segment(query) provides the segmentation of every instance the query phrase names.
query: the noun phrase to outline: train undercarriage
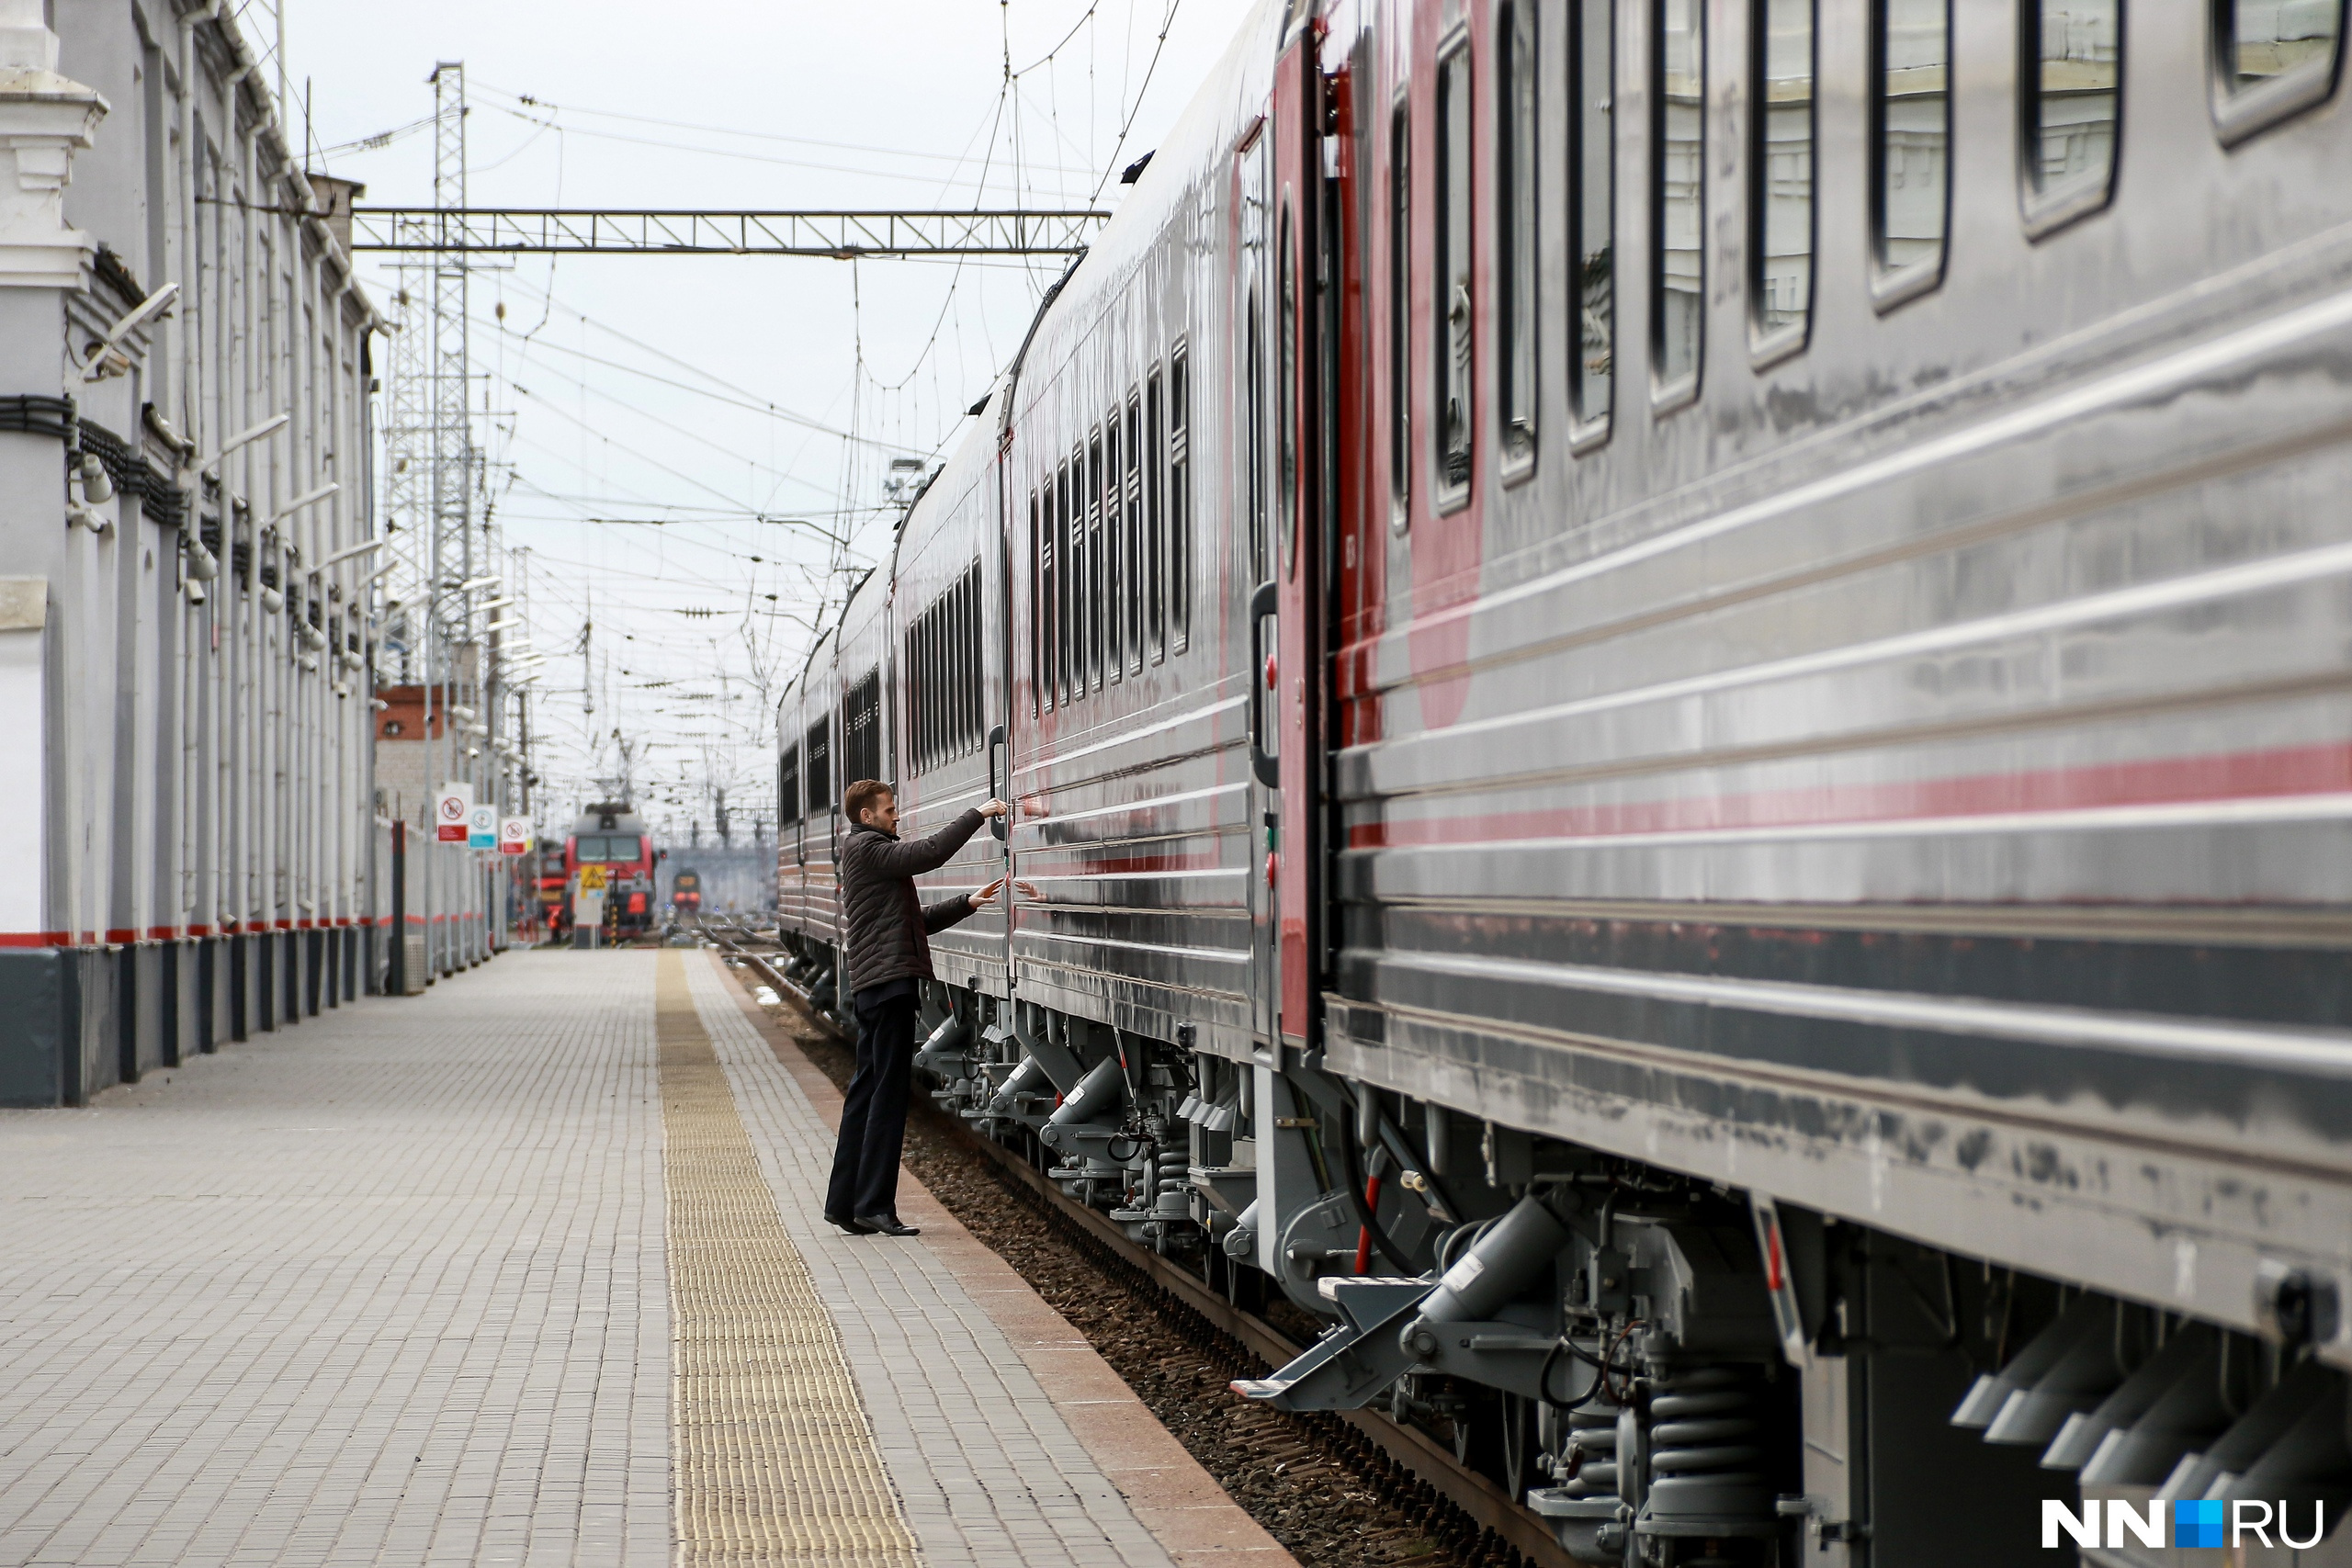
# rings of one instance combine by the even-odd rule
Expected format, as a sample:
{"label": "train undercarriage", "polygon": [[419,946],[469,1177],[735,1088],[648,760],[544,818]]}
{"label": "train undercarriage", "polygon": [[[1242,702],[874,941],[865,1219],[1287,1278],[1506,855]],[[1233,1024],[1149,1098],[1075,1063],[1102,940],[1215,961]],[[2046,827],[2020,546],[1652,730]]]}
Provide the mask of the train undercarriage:
{"label": "train undercarriage", "polygon": [[[2248,1563],[2352,1562],[2333,1533],[2352,1498],[2346,1374],[2309,1352],[2335,1334],[2333,1293],[2302,1277],[2275,1280],[2260,1337],[1989,1263],[1711,1180],[1533,1134],[1339,1077],[1309,1059],[1234,1061],[1030,1004],[926,984],[915,1072],[933,1100],[983,1137],[1019,1149],[1069,1195],[1242,1305],[1307,1315],[1320,1335],[1300,1359],[1236,1391],[1289,1410],[1379,1409],[1452,1439],[1457,1455],[1521,1500],[1576,1562],[1621,1568],[1785,1568],[1826,1562],[1904,1568],[2051,1560],[2042,1543],[2115,1568],[2180,1562],[2157,1518],[2174,1499],[2219,1499],[2244,1530]],[[787,934],[791,981],[839,1020],[831,951]]]}

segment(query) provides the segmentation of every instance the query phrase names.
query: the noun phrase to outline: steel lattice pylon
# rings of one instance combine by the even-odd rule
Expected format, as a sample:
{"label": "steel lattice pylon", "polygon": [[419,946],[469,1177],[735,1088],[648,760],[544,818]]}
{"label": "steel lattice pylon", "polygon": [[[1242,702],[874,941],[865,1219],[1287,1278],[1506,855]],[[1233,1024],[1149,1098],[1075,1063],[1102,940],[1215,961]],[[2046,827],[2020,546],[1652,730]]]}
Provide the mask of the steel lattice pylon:
{"label": "steel lattice pylon", "polygon": [[413,679],[424,651],[424,605],[431,575],[433,427],[430,391],[430,321],[424,298],[425,268],[407,262],[399,267],[401,281],[389,347],[384,502],[392,559],[386,574],[385,596],[402,606],[393,624],[401,648],[401,679]]}
{"label": "steel lattice pylon", "polygon": [[[446,249],[451,209],[463,209],[466,198],[464,73],[461,62],[438,64],[432,78],[436,96],[434,234],[437,248],[430,262],[432,325],[432,519],[431,579],[427,592],[442,630],[454,626],[459,642],[469,623],[469,594],[459,592],[451,604],[445,599],[452,586],[472,579],[473,546],[470,530],[473,454],[470,437],[468,265],[463,255]],[[445,670],[454,682],[464,671]]]}

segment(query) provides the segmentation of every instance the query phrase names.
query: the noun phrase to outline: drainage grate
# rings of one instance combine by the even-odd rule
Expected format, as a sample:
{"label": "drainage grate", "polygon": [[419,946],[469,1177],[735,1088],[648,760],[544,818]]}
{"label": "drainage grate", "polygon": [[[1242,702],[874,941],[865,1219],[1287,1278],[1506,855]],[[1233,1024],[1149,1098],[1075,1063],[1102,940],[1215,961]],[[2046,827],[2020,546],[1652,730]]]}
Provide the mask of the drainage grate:
{"label": "drainage grate", "polygon": [[658,1066],[665,1138],[668,1259],[673,1314],[673,1474],[680,1567],[799,1563],[828,1568],[917,1568],[921,1559],[899,1510],[830,1318],[778,1214],[725,1077],[694,1007],[679,952],[662,951],[656,987]]}

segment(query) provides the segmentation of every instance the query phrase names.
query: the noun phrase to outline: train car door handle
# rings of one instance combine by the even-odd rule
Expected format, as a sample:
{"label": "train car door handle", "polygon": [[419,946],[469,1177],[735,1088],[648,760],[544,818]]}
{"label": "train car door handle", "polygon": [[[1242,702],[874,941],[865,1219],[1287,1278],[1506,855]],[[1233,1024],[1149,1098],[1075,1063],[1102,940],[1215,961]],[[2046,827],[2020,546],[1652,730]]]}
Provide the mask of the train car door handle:
{"label": "train car door handle", "polygon": [[[990,798],[1005,798],[1000,794],[999,755],[1006,744],[1006,730],[1001,725],[991,728],[987,736],[989,795]],[[1000,841],[1007,841],[1009,813],[989,819],[989,831]]]}
{"label": "train car door handle", "polygon": [[1280,778],[1277,760],[1268,752],[1264,743],[1267,716],[1266,693],[1256,675],[1267,663],[1262,639],[1264,624],[1277,615],[1278,589],[1276,581],[1269,581],[1257,585],[1250,597],[1248,614],[1250,631],[1250,697],[1248,708],[1250,770],[1259,783],[1268,788],[1279,787]]}

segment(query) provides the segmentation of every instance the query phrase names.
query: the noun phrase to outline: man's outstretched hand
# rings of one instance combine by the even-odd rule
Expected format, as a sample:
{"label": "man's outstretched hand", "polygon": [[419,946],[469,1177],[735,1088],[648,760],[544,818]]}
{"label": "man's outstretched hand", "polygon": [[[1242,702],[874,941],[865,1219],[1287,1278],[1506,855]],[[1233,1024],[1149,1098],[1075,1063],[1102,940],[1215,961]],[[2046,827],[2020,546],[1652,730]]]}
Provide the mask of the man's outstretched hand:
{"label": "man's outstretched hand", "polygon": [[976,809],[984,818],[997,818],[1005,816],[1009,809],[1006,802],[992,798]]}
{"label": "man's outstretched hand", "polygon": [[[990,907],[1005,885],[1006,878],[999,878],[974,893],[968,896],[968,904],[975,910]],[[1013,886],[1023,897],[1034,900],[1040,896],[1035,885],[1023,879],[1013,879]]]}

